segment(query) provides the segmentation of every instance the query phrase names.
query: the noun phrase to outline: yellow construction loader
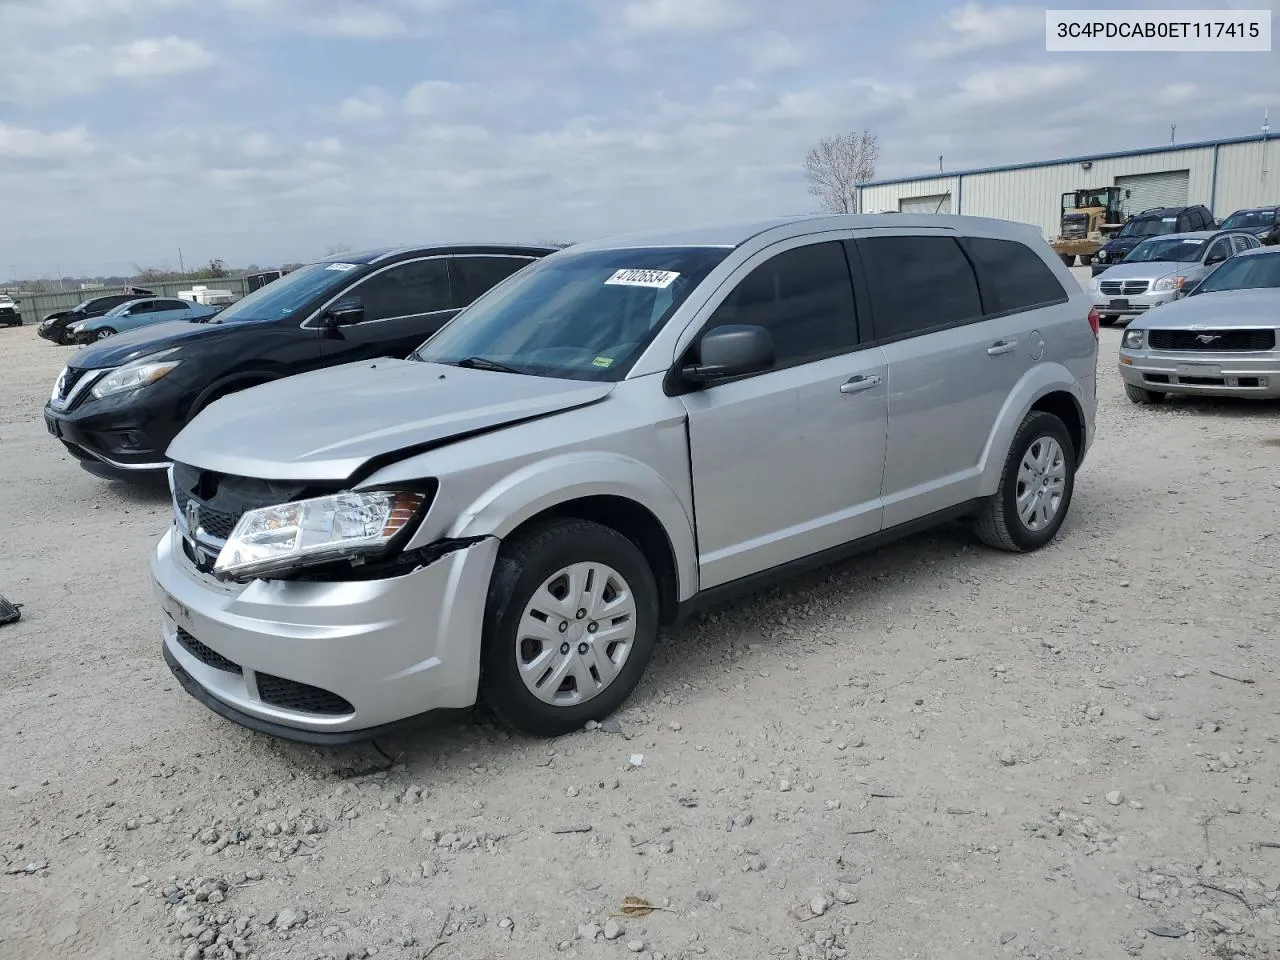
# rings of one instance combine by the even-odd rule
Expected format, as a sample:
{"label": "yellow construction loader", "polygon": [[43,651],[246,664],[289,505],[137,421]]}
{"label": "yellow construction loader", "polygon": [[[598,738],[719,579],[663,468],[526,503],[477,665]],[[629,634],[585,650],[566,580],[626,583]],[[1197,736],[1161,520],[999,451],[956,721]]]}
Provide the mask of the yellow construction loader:
{"label": "yellow construction loader", "polygon": [[1129,191],[1114,186],[1078,190],[1062,194],[1061,202],[1060,234],[1050,245],[1068,267],[1073,266],[1078,255],[1082,266],[1088,266],[1101,246],[1122,227],[1125,217],[1122,211],[1122,201],[1129,196]]}

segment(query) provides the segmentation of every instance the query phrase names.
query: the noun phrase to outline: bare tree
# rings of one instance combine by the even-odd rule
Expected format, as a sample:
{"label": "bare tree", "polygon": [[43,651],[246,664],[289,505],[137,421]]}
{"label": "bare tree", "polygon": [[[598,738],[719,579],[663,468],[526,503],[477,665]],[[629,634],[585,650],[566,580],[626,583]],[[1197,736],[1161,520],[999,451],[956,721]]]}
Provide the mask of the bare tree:
{"label": "bare tree", "polygon": [[862,132],[853,132],[825,137],[806,154],[805,161],[805,173],[810,193],[819,199],[826,210],[833,213],[857,213],[857,183],[874,178],[879,153],[878,136],[866,128]]}

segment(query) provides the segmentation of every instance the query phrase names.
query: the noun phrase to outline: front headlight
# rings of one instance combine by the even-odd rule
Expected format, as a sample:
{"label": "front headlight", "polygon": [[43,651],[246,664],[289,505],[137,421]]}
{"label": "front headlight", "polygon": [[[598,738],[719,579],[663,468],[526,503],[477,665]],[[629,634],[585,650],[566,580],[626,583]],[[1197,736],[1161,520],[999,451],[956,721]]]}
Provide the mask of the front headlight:
{"label": "front headlight", "polygon": [[1127,349],[1142,349],[1145,342],[1145,331],[1138,329],[1126,329],[1122,341],[1122,346]]}
{"label": "front headlight", "polygon": [[1101,262],[1105,262],[1108,258],[1108,254],[1106,250],[1100,250],[1095,254],[1095,259]]}
{"label": "front headlight", "polygon": [[1186,279],[1185,276],[1169,276],[1158,279],[1155,283],[1152,288],[1154,292],[1167,292],[1181,289]]}
{"label": "front headlight", "polygon": [[362,559],[385,552],[394,538],[414,519],[427,497],[420,493],[397,491],[342,492],[341,493],[248,511],[239,520],[216,560],[213,574],[224,580],[248,579],[324,562]]}
{"label": "front headlight", "polygon": [[92,396],[98,399],[139,388],[160,380],[180,364],[180,360],[161,360],[162,354],[154,354],[118,368],[100,380],[91,389]]}

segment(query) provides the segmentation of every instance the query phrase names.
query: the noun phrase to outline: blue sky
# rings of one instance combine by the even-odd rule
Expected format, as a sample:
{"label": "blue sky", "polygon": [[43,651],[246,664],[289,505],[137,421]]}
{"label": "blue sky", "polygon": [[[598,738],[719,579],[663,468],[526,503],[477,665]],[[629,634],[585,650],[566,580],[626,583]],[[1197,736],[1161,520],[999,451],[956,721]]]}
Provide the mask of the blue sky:
{"label": "blue sky", "polygon": [[[333,247],[457,239],[575,240],[663,224],[770,216],[812,210],[800,167],[805,150],[821,135],[868,127],[880,134],[882,177],[935,170],[939,153],[951,169],[1164,143],[1175,121],[1179,141],[1257,133],[1267,105],[1280,129],[1280,55],[1046,54],[1043,5],[912,0],[203,0],[2,0],[0,23],[6,53],[0,66],[0,277],[130,271],[134,265],[176,267],[179,246],[188,265],[217,257],[234,264],[306,260]],[[1127,6],[1280,9],[1280,0],[1163,2]]]}

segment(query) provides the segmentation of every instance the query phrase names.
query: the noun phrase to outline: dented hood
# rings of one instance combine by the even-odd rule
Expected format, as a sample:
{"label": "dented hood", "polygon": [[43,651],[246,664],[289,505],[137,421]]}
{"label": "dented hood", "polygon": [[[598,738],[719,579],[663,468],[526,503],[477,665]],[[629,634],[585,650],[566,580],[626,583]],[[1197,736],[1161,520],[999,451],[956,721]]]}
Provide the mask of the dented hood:
{"label": "dented hood", "polygon": [[501,373],[404,360],[382,359],[345,365],[283,379],[227,396],[205,409],[174,439],[167,451],[170,460],[224,474],[279,480],[344,480],[373,460],[429,448],[456,438],[598,402],[611,393],[612,384]]}

